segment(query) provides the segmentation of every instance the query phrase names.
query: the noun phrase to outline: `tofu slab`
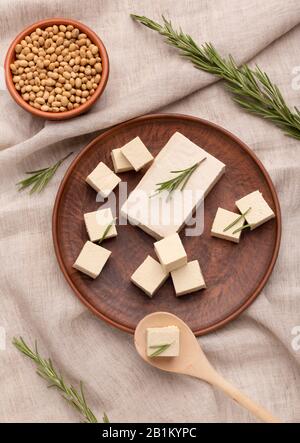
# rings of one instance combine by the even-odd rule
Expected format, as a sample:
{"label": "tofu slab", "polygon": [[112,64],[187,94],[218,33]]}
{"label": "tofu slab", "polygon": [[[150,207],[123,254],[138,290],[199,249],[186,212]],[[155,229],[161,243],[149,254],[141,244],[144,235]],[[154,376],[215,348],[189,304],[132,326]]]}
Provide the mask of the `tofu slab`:
{"label": "tofu slab", "polygon": [[[129,222],[138,226],[156,239],[163,238],[179,231],[191,217],[195,208],[199,205],[225,172],[225,164],[220,161],[177,131],[170,139],[154,160],[152,164],[136,187],[131,193],[121,209],[121,213]],[[165,181],[176,176],[169,171],[176,170],[181,170],[192,166],[205,158],[206,158],[192,174],[183,191],[174,192],[170,199],[167,191],[153,196],[159,182]]]}
{"label": "tofu slab", "polygon": [[147,328],[147,356],[150,357],[159,347],[163,345],[170,344],[170,346],[158,355],[157,354],[157,358],[162,357],[174,357],[179,356],[180,344],[180,332],[178,326],[166,326],[168,327],[163,327]]}
{"label": "tofu slab", "polygon": [[224,231],[225,228],[231,224],[240,217],[241,214],[235,213],[219,207],[216,214],[211,230],[211,235],[215,237],[227,240],[238,243],[241,235],[241,231],[235,233],[235,230],[240,229],[244,224],[245,220],[246,219],[242,218],[230,228],[228,230]]}
{"label": "tofu slab", "polygon": [[169,273],[166,271],[162,265],[150,256],[148,256],[140,266],[136,270],[131,277],[131,281],[143,291],[151,298],[157,290],[161,287],[168,277]]}
{"label": "tofu slab", "polygon": [[242,213],[246,212],[248,208],[252,208],[245,216],[246,221],[250,225],[250,229],[252,230],[266,222],[275,217],[275,215],[273,211],[263,197],[261,192],[257,190],[247,195],[235,202],[236,205],[241,212]]}

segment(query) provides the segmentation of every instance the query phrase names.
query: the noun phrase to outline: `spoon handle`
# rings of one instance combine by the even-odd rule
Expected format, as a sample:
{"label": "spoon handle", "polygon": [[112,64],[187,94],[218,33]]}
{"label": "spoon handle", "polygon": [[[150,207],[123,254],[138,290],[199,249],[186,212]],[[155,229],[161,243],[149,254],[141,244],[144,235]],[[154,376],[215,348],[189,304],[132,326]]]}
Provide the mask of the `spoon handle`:
{"label": "spoon handle", "polygon": [[255,416],[265,422],[270,423],[279,423],[282,421],[275,417],[269,412],[264,408],[257,404],[236,388],[228,382],[222,377],[216,373],[208,382],[221,389],[225,393],[242,406],[251,412]]}

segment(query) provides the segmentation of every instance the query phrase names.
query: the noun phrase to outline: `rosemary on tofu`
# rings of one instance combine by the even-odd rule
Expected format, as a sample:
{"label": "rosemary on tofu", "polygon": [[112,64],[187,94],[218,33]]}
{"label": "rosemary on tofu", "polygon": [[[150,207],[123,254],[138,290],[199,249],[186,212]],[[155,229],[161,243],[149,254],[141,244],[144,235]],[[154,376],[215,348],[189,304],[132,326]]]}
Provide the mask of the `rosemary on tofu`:
{"label": "rosemary on tofu", "polygon": [[172,343],[168,343],[170,344],[164,344],[160,345],[150,346],[150,348],[152,348],[157,349],[148,357],[155,357],[161,354],[162,353],[171,346]]}
{"label": "rosemary on tofu", "polygon": [[99,245],[104,241],[108,234],[112,226],[115,224],[116,218],[114,218],[107,226],[102,236],[98,241],[98,245]]}
{"label": "rosemary on tofu", "polygon": [[[246,211],[239,216],[231,223],[223,229],[223,232],[225,232],[236,225],[241,219],[245,219],[245,217],[251,209],[251,207],[249,207]],[[234,231],[233,234],[238,232],[243,229],[245,228],[243,227]],[[247,227],[250,225],[245,225],[243,226]]]}
{"label": "rosemary on tofu", "polygon": [[233,234],[237,233],[247,228],[250,228],[251,226],[250,224],[247,224],[243,225],[243,226],[239,228],[234,231],[233,230]]}
{"label": "rosemary on tofu", "polygon": [[191,176],[198,167],[206,158],[206,157],[198,162],[187,168],[182,170],[174,170],[169,172],[172,174],[178,174],[177,176],[165,181],[156,184],[157,188],[154,193],[149,197],[153,197],[162,192],[165,191],[169,192],[169,196],[174,190],[178,189],[183,190]]}

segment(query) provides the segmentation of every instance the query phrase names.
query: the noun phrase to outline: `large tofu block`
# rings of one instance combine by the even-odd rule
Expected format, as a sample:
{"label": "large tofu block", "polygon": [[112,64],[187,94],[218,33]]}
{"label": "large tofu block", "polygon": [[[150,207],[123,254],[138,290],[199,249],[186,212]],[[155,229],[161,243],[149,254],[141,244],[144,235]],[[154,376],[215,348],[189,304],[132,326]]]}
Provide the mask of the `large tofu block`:
{"label": "large tofu block", "polygon": [[136,270],[131,277],[131,281],[142,290],[151,298],[157,290],[161,287],[168,277],[169,273],[164,269],[162,265],[155,260],[149,255],[140,266]]}
{"label": "large tofu block", "polygon": [[109,230],[106,234],[105,238],[109,238],[117,236],[117,232],[115,224],[113,222],[114,218],[112,212],[110,208],[106,208],[87,213],[84,214],[84,219],[86,227],[91,242],[99,241],[103,236],[108,226],[113,223]]}
{"label": "large tofu block", "polygon": [[94,170],[90,173],[86,179],[86,182],[94,189],[101,194],[102,198],[106,198],[120,182],[121,180],[109,167],[102,162],[100,162]]}
{"label": "large tofu block", "polygon": [[99,276],[104,266],[112,252],[104,248],[89,241],[87,241],[83,247],[73,266],[76,269],[80,271],[94,279]]}
{"label": "large tofu block", "polygon": [[[212,236],[238,243],[241,235],[241,231],[235,232],[237,229],[241,228],[244,224],[245,219],[241,215],[225,209],[219,207],[216,214],[211,230],[211,234]],[[225,229],[239,218],[239,221],[235,223],[232,227],[226,230]]]}
{"label": "large tofu block", "polygon": [[184,266],[176,270],[171,272],[171,275],[173,282],[176,294],[176,296],[180,296],[191,293],[197,291],[206,287],[206,286],[200,267],[198,260],[195,260],[188,263]]}
{"label": "large tofu block", "polygon": [[154,248],[160,262],[163,266],[166,271],[170,272],[186,264],[187,262],[187,255],[180,238],[178,234],[176,233],[154,243]]}
{"label": "large tofu block", "polygon": [[[221,177],[225,170],[224,164],[180,133],[176,132],[161,150],[141,180],[121,208],[121,214],[133,224],[138,226],[156,239],[160,239],[177,232],[190,220],[194,210],[202,203],[204,198]],[[185,169],[204,159],[205,159],[193,173],[186,184],[183,191],[176,191],[171,195],[166,191],[154,196],[157,184],[177,176],[170,171]]]}
{"label": "large tofu block", "polygon": [[[147,357],[155,357],[154,353],[159,352],[156,357],[174,357],[179,356],[180,344],[180,332],[178,326],[166,326],[168,327],[163,327],[147,328]],[[160,352],[161,346],[170,345],[165,347],[165,349]]]}
{"label": "large tofu block", "polygon": [[127,160],[132,166],[136,171],[138,171],[150,163],[153,159],[152,155],[144,144],[138,136],[131,141],[125,145],[121,148],[121,152]]}
{"label": "large tofu block", "polygon": [[266,222],[275,217],[274,213],[263,197],[261,192],[257,190],[234,202],[242,214],[250,208],[249,212],[245,215],[246,222],[250,225],[250,229],[252,230]]}
{"label": "large tofu block", "polygon": [[111,155],[115,172],[118,173],[126,172],[134,169],[133,167],[126,158],[121,151],[121,147],[117,149],[113,149],[111,153]]}

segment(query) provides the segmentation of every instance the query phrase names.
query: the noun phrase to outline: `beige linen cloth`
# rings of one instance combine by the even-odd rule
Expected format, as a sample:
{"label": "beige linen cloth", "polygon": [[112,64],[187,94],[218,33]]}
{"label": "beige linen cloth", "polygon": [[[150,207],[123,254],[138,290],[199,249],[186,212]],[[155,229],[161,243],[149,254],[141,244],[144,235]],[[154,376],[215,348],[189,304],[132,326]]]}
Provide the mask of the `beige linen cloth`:
{"label": "beige linen cloth", "polygon": [[233,103],[223,84],[210,75],[194,69],[190,63],[179,57],[176,50],[166,45],[158,35],[132,21],[130,12],[160,20],[161,12],[200,42],[210,41],[225,55],[231,52],[239,62],[258,63],[280,87],[290,105],[299,105],[300,95],[296,75],[297,67],[300,63],[300,4],[298,0],[172,0],[151,1],[65,0],[1,0],[0,5],[0,52],[2,63],[9,43],[18,32],[31,23],[43,18],[61,16],[81,20],[96,31],[104,41],[110,57],[111,69],[108,85],[101,99],[89,113],[69,121],[55,123],[34,118],[16,105],[6,91],[0,91],[0,154],[1,176],[0,211],[0,271],[1,275],[0,328],[6,331],[6,349],[0,350],[0,422],[76,422],[81,419],[54,390],[47,390],[45,383],[35,374],[33,364],[18,353],[11,344],[12,336],[21,335],[31,343],[37,338],[42,354],[50,355],[70,381],[83,380],[91,407],[99,419],[105,409],[111,421],[164,422],[255,422],[254,418],[220,392],[195,379],[160,372],[144,364],[135,352],[132,337],[107,325],[92,315],[73,294],[62,276],[54,254],[51,231],[51,215],[56,192],[68,163],[63,165],[44,192],[38,196],[16,192],[15,183],[23,177],[24,171],[49,165],[71,150],[78,152],[99,130],[142,114],[159,111],[177,112],[202,117],[217,123],[234,133],[249,145],[263,162],[272,177],[279,195],[283,218],[283,235],[279,258],[268,284],[253,305],[236,320],[214,333],[199,339],[210,360],[223,375],[252,398],[286,421],[295,422],[300,420],[300,348],[296,333],[300,326],[300,292],[298,283],[300,271],[300,158],[300,142],[285,136],[271,124],[246,113]]}

